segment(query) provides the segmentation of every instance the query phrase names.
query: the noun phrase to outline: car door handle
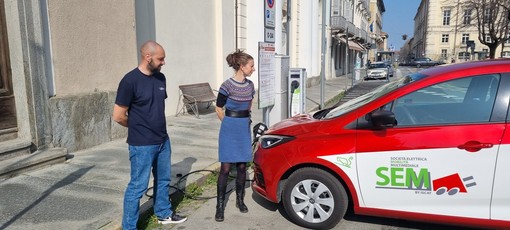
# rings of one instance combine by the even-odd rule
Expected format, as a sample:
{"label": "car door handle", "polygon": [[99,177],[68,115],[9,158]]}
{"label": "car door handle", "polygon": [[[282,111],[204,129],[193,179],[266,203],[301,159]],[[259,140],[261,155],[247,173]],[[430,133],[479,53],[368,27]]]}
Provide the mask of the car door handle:
{"label": "car door handle", "polygon": [[494,144],[490,143],[481,143],[477,141],[469,141],[464,144],[458,146],[459,149],[463,149],[469,152],[476,152],[482,149],[483,148],[492,148]]}

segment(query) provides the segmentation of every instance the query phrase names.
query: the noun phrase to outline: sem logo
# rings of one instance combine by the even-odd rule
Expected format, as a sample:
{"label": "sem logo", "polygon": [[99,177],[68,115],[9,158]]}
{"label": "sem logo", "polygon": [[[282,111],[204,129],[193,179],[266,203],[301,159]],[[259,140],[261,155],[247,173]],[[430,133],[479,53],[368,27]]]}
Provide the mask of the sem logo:
{"label": "sem logo", "polygon": [[429,194],[433,191],[435,191],[437,195],[441,195],[447,192],[450,195],[454,195],[458,193],[467,193],[467,187],[471,187],[476,185],[476,182],[471,182],[475,178],[471,176],[461,179],[458,173],[432,180],[431,181],[430,174],[427,168],[417,168],[389,167],[380,167],[376,169],[376,174],[380,180],[376,181],[376,188],[383,189],[392,189],[413,190],[420,194]]}
{"label": "sem logo", "polygon": [[343,166],[350,168],[351,168],[351,164],[352,164],[353,157],[352,156],[348,158],[340,157],[338,157],[336,158],[337,162],[333,162],[338,165]]}
{"label": "sem logo", "polygon": [[[454,195],[459,192],[462,193],[467,193],[467,187],[471,187],[476,185],[476,182],[469,182],[474,179],[473,176],[471,176],[461,179],[458,173],[456,173],[451,175],[440,178],[433,181],[434,189],[435,190],[437,195],[441,195],[447,192],[449,196],[450,195]],[[466,182],[469,184],[464,184],[464,182]]]}
{"label": "sem logo", "polygon": [[413,190],[431,191],[430,178],[430,174],[427,168],[421,168],[417,175],[414,168],[403,168],[401,167],[397,168],[379,167],[376,171],[377,176],[382,180],[376,181],[376,188],[398,189]]}

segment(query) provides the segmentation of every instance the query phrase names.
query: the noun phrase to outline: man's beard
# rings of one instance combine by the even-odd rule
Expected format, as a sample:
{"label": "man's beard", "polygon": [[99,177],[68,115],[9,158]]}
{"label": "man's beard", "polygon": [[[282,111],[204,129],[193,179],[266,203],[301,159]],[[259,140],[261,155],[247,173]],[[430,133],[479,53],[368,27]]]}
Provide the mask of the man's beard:
{"label": "man's beard", "polygon": [[149,63],[149,68],[152,73],[159,73],[161,69],[161,64],[160,66],[156,66],[152,64],[155,62],[152,62],[152,59]]}

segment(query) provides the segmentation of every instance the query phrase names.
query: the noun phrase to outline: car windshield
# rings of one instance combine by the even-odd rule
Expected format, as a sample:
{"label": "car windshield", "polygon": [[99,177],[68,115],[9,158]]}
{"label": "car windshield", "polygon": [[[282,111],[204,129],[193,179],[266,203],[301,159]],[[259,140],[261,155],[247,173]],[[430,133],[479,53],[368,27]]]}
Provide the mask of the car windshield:
{"label": "car windshield", "polygon": [[328,113],[323,116],[326,119],[336,118],[337,117],[347,113],[363,106],[374,100],[391,92],[412,82],[422,79],[426,77],[426,75],[418,73],[414,73],[412,74],[394,81],[388,83],[376,88],[373,90],[363,95],[351,100],[346,102],[335,108],[331,109]]}
{"label": "car windshield", "polygon": [[387,65],[384,63],[373,63],[375,64],[371,64],[369,68],[371,69],[376,68],[386,68]]}

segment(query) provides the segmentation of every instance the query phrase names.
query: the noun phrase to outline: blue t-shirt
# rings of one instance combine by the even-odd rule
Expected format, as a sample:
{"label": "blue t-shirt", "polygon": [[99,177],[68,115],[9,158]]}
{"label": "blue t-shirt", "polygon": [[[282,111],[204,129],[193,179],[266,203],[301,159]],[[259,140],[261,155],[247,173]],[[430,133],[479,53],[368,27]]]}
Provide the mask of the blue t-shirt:
{"label": "blue t-shirt", "polygon": [[166,127],[165,106],[165,99],[167,98],[166,87],[166,79],[163,73],[155,73],[151,76],[145,75],[137,68],[126,74],[119,84],[115,104],[128,106],[128,133],[127,144],[136,146],[161,144],[168,139],[168,135]]}

